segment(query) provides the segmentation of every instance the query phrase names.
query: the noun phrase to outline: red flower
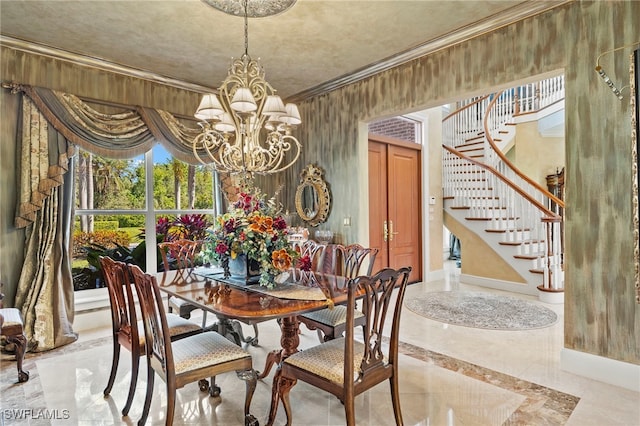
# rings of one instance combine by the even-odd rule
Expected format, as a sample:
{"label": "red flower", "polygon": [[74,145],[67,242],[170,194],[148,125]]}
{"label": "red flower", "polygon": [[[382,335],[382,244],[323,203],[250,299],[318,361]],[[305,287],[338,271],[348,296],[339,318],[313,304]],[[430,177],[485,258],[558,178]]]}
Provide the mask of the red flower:
{"label": "red flower", "polygon": [[287,228],[288,226],[285,220],[280,216],[273,220],[273,228],[279,230],[283,230]]}
{"label": "red flower", "polygon": [[216,253],[222,255],[228,253],[229,248],[228,247],[225,243],[219,242],[215,249],[215,251]]}
{"label": "red flower", "polygon": [[236,226],[235,220],[236,219],[232,218],[230,219],[224,223],[223,227],[225,232],[227,233],[231,233],[235,230]]}
{"label": "red flower", "polygon": [[310,255],[304,255],[298,259],[296,266],[298,269],[306,271],[310,271],[311,269],[311,260],[309,256]]}

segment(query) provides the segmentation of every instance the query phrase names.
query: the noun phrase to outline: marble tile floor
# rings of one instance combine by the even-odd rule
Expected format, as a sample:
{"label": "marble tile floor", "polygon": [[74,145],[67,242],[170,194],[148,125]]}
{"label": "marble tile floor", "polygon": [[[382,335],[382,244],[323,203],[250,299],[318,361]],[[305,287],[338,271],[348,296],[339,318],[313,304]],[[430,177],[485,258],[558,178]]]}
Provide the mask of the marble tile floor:
{"label": "marble tile floor", "polygon": [[[421,317],[405,309],[401,324],[400,393],[405,425],[444,426],[508,425],[640,426],[640,394],[561,371],[559,365],[563,326],[562,305],[547,305],[559,315],[559,321],[550,327],[526,331],[494,331],[447,325]],[[123,350],[116,382],[110,398],[104,398],[102,392],[107,380],[111,361],[111,330],[104,328],[82,333],[77,342],[50,352],[26,355],[25,366],[32,376],[26,384],[16,384],[15,363],[4,356],[0,359],[0,425],[135,425],[141,413],[146,383],[146,374],[144,360],[130,416],[122,418],[120,414],[128,390],[130,360]],[[175,425],[241,425],[244,386],[233,373],[216,377],[223,390],[220,398],[211,398],[192,384],[178,391]],[[345,425],[343,406],[336,398],[300,382],[291,391],[294,425]],[[382,383],[356,399],[357,425],[394,425],[388,383]],[[459,281],[459,270],[452,268],[446,278],[436,282],[413,284],[407,290],[407,298],[429,291],[451,290],[494,291],[464,284]],[[267,353],[279,345],[279,331],[274,320],[260,325],[260,345],[247,347],[254,357],[255,368],[261,370]],[[272,374],[259,384],[252,403],[252,412],[264,425],[268,411]],[[148,425],[163,425],[166,405],[164,382],[157,378]],[[317,344],[316,334],[302,327],[300,348]],[[279,409],[276,424],[285,424],[284,409]],[[251,327],[242,327],[250,335]],[[515,295],[530,300],[535,298]]]}

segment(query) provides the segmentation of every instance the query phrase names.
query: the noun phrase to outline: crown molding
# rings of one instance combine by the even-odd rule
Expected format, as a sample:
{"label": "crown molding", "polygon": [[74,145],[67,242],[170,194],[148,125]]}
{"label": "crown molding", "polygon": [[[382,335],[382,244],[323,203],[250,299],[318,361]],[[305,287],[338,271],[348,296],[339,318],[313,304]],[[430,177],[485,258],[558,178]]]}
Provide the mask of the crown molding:
{"label": "crown molding", "polygon": [[575,0],[554,0],[550,1],[526,1],[507,10],[460,28],[372,64],[309,89],[290,96],[287,100],[291,102],[297,102],[335,90],[339,88],[365,79],[374,75],[443,49],[450,47],[491,32],[514,23],[575,1]]}
{"label": "crown molding", "polygon": [[34,54],[99,70],[137,78],[165,85],[176,88],[202,93],[209,93],[217,91],[212,88],[168,77],[155,73],[131,67],[124,66],[101,58],[85,55],[78,54],[61,49],[48,46],[5,35],[0,35],[0,46],[2,46],[27,53]]}

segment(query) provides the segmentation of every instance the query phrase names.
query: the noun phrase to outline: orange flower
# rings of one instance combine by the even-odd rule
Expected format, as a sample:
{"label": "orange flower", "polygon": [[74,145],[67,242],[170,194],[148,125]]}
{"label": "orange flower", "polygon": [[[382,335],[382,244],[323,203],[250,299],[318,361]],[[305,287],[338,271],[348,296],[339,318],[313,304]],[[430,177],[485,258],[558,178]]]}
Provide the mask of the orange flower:
{"label": "orange flower", "polygon": [[273,218],[269,216],[255,216],[249,225],[249,229],[255,232],[264,233],[270,232],[269,233],[273,232]]}
{"label": "orange flower", "polygon": [[280,271],[285,271],[291,268],[292,264],[292,259],[290,255],[286,249],[281,249],[273,252],[272,255],[272,263],[273,267]]}

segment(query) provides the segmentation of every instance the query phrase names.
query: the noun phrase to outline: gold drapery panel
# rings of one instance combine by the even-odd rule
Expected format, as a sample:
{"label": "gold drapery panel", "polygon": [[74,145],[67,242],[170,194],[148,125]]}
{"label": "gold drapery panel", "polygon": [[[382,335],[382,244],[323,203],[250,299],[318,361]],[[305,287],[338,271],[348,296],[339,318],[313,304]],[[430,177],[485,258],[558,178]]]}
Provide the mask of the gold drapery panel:
{"label": "gold drapery panel", "polygon": [[22,105],[22,118],[21,129],[18,136],[21,147],[21,164],[19,168],[20,175],[18,193],[18,204],[15,219],[15,228],[24,228],[34,221],[37,213],[42,207],[45,199],[50,196],[53,189],[62,184],[64,176],[68,169],[69,160],[73,153],[73,147],[52,128],[34,104],[28,97],[24,97]]}
{"label": "gold drapery panel", "polygon": [[17,169],[20,174],[18,190],[18,204],[15,222],[16,227],[26,227],[24,261],[17,286],[15,306],[20,308],[24,321],[29,351],[39,351],[48,350],[74,341],[78,338],[71,328],[74,317],[73,285],[69,252],[73,190],[73,173],[68,173],[72,163],[73,146],[64,136],[53,128],[29,97],[24,96],[22,100],[20,121],[18,127],[18,142],[20,146],[20,163]]}
{"label": "gold drapery panel", "polygon": [[24,328],[28,343],[28,350],[34,352],[50,350],[76,341],[78,336],[72,329],[74,317],[74,295],[68,246],[68,238],[71,221],[72,174],[67,174],[67,180],[65,184],[52,189],[50,196],[44,200],[42,209],[37,212],[34,223],[26,229],[25,258],[17,288],[15,305],[20,308],[24,321]]}

